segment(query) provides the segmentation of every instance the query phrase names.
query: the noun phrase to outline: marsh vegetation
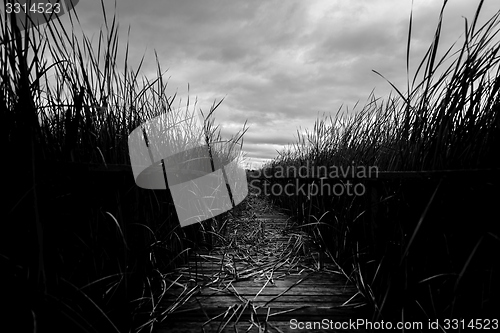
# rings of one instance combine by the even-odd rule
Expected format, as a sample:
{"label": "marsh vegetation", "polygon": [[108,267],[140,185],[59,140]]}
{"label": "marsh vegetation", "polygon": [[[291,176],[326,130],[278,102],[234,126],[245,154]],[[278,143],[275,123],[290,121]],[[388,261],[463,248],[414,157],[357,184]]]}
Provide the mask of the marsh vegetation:
{"label": "marsh vegetation", "polygon": [[[367,190],[361,195],[311,195],[287,188],[294,194],[268,192],[276,203],[288,209],[322,243],[358,286],[360,292],[371,304],[375,318],[397,320],[488,317],[495,314],[499,288],[493,281],[498,279],[500,268],[491,255],[498,252],[500,237],[496,204],[499,198],[500,138],[499,13],[481,13],[483,1],[480,1],[472,22],[464,19],[463,44],[440,46],[440,37],[446,1],[442,8],[434,37],[424,57],[419,63],[414,77],[408,77],[406,90],[393,86],[395,93],[384,100],[371,96],[361,110],[348,113],[340,109],[334,117],[324,117],[317,120],[312,130],[298,133],[298,141],[280,152],[278,157],[266,164],[258,174],[273,174],[286,168],[366,168],[376,166],[380,172],[379,177],[336,177],[332,179],[299,179],[300,185],[317,186],[350,182],[361,185]],[[277,177],[255,181],[261,188],[291,184],[290,179]],[[410,59],[412,20],[410,15],[407,49],[407,65]],[[484,25],[477,24],[480,15],[491,15]]]}

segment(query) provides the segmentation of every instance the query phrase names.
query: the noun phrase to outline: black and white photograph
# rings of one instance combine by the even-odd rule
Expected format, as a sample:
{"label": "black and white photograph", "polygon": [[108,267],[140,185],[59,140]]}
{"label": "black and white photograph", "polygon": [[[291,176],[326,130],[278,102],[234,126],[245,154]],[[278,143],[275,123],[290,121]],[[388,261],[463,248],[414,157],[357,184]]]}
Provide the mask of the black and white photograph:
{"label": "black and white photograph", "polygon": [[0,2],[0,133],[4,147],[0,231],[0,332],[137,333],[225,332],[274,333],[299,332],[472,332],[500,330],[500,111],[500,2],[496,0],[4,0]]}

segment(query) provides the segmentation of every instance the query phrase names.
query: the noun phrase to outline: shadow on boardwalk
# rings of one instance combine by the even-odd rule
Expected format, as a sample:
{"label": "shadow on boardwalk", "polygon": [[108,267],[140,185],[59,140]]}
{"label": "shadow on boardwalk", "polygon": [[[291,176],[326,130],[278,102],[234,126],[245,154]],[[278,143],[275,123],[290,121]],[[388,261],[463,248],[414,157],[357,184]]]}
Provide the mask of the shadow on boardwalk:
{"label": "shadow on boardwalk", "polygon": [[[170,287],[158,306],[162,321],[156,325],[156,333],[177,332],[324,332],[336,332],[335,325],[366,317],[363,299],[357,293],[357,289],[327,255],[317,248],[307,234],[294,226],[290,219],[262,198],[250,193],[244,204],[245,209],[239,217],[229,220],[225,228],[225,245],[208,252],[197,252],[191,256],[189,263],[165,276],[166,287]],[[301,330],[302,325],[311,325],[316,322],[316,327],[305,327]]]}

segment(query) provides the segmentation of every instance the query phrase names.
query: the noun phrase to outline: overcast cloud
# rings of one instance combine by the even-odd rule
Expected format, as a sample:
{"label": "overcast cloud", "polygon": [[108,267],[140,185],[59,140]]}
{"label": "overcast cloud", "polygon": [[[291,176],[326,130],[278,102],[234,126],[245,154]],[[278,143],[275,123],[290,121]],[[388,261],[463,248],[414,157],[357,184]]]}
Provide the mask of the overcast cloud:
{"label": "overcast cloud", "polygon": [[[262,161],[276,157],[276,151],[295,140],[298,127],[310,129],[319,114],[335,114],[341,105],[351,108],[358,102],[364,104],[373,88],[376,96],[386,98],[391,87],[371,70],[377,70],[403,90],[406,84],[406,43],[411,5],[411,0],[291,1],[180,0],[176,1],[154,0],[117,0],[121,47],[125,47],[128,28],[130,24],[131,65],[136,67],[145,53],[144,75],[154,77],[156,69],[153,49],[157,51],[162,67],[168,71],[170,94],[176,93],[185,101],[189,82],[191,97],[197,96],[199,107],[208,111],[214,100],[225,99],[216,113],[217,121],[222,124],[225,133],[235,133],[247,119],[250,127],[245,138],[244,147],[250,166],[257,167]],[[442,1],[415,0],[411,63],[414,70],[432,40]],[[450,0],[445,13],[442,46],[450,46],[464,30],[464,16],[472,21],[478,1],[466,0]],[[76,8],[84,30],[90,35],[103,24],[100,0],[82,0]],[[499,0],[486,0],[482,16],[483,21],[500,9]],[[105,0],[109,13],[113,12],[114,0]]]}

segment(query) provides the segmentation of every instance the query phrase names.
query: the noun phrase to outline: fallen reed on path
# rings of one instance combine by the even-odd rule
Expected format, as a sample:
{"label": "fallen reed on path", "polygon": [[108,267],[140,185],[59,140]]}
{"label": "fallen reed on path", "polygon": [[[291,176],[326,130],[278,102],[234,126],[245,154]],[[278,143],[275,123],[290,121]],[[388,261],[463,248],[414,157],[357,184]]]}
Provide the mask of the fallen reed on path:
{"label": "fallen reed on path", "polygon": [[[202,251],[194,253],[189,263],[163,275],[164,288],[150,323],[159,332],[169,332],[176,329],[182,329],[186,324],[192,330],[196,329],[208,332],[222,332],[244,330],[281,330],[275,326],[279,322],[284,323],[288,320],[285,314],[290,313],[292,319],[302,309],[312,315],[316,315],[317,308],[311,305],[311,301],[325,307],[321,311],[329,311],[331,316],[339,316],[344,310],[348,313],[357,314],[357,308],[365,305],[356,298],[357,294],[343,294],[344,288],[349,287],[343,274],[332,262],[326,262],[324,255],[308,234],[290,218],[277,210],[266,197],[257,195],[253,188],[242,203],[241,211],[228,219],[212,251]],[[336,307],[318,302],[317,295],[328,296],[322,294],[330,287],[331,292],[339,297],[346,296],[346,301]],[[338,283],[325,288],[324,284],[329,279]],[[273,221],[274,218],[284,218],[278,222]],[[305,314],[301,313],[302,318],[308,318]],[[301,289],[306,282],[307,287]]]}

